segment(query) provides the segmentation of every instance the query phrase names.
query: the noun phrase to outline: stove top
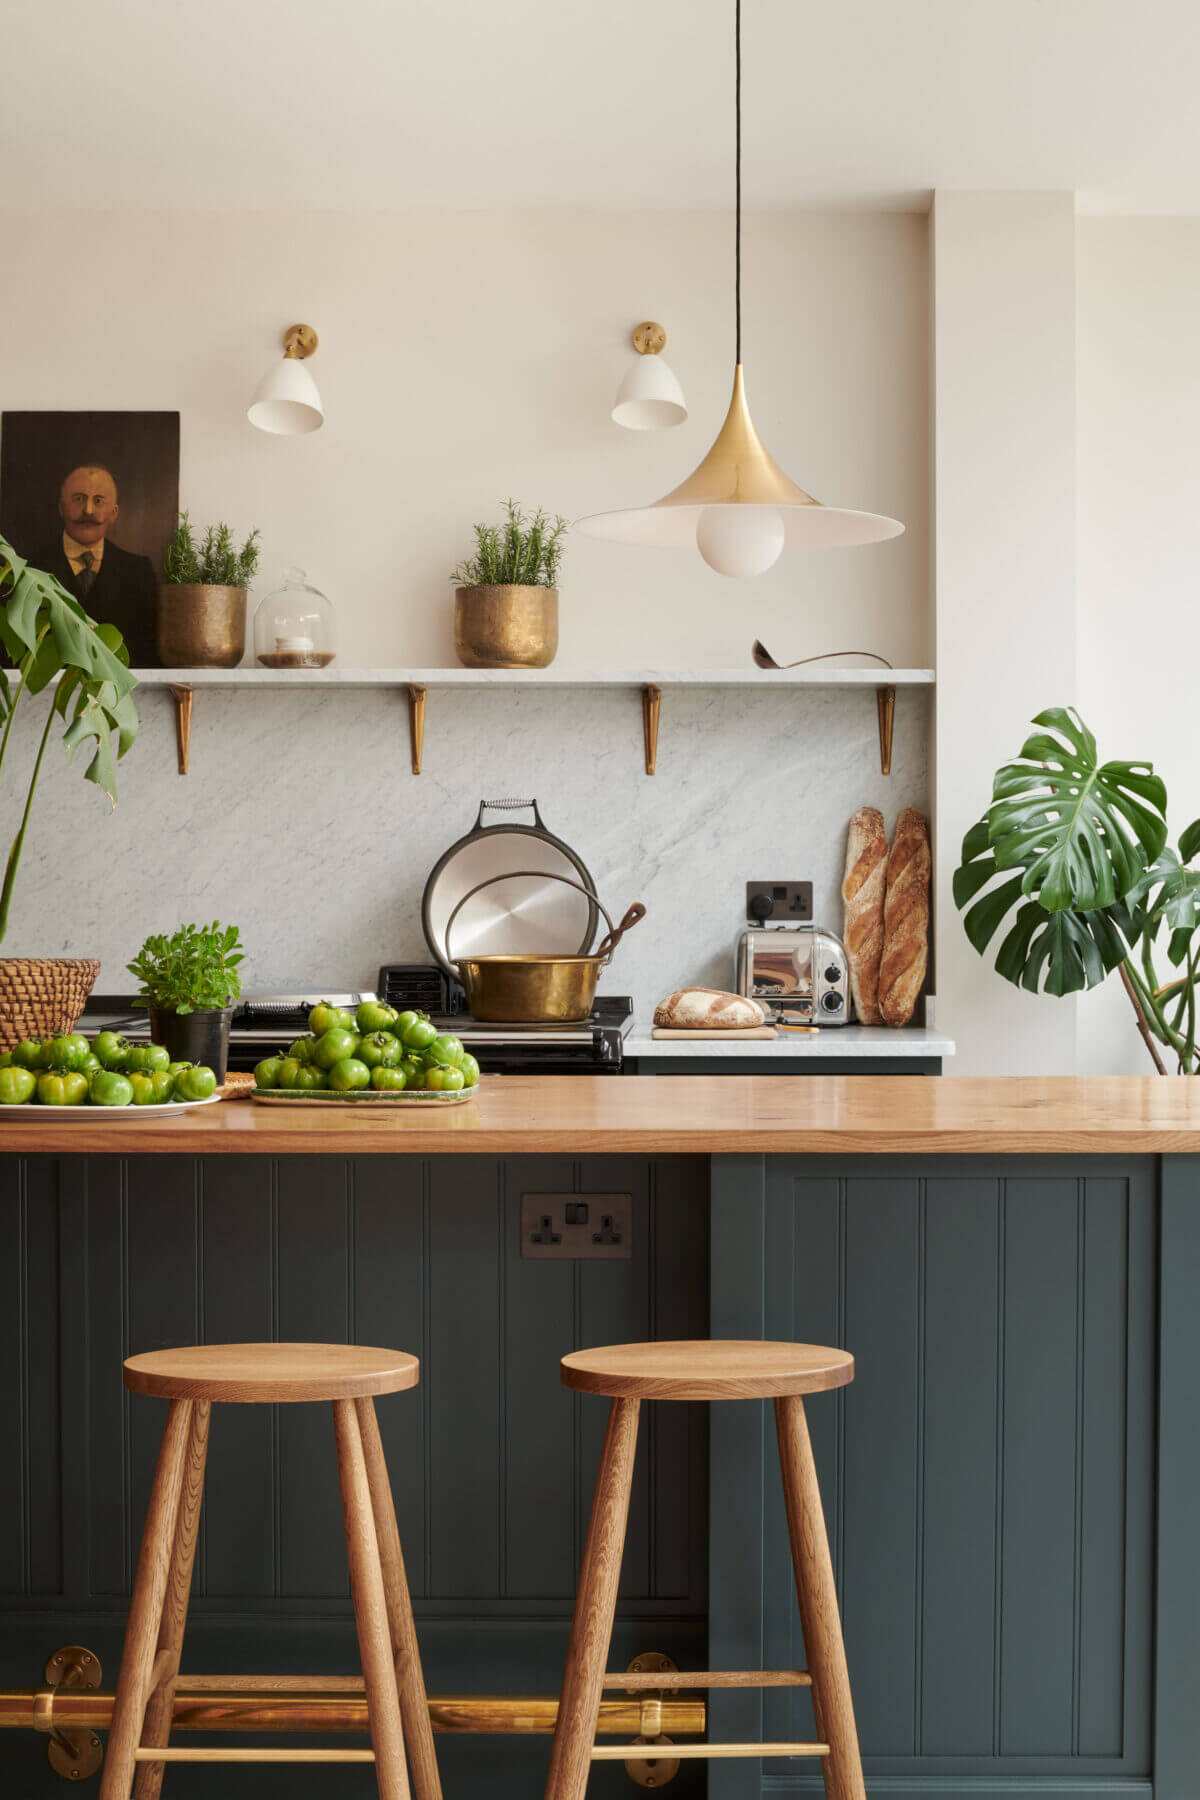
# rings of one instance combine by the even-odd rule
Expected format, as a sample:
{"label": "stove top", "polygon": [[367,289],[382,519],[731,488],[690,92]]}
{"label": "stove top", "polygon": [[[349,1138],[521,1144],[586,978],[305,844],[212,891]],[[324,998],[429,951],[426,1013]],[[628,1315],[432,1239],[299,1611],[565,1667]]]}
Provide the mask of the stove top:
{"label": "stove top", "polygon": [[[475,1021],[466,1014],[437,1013],[432,1016],[439,1029],[453,1032],[471,1049],[485,1073],[539,1072],[544,1073],[620,1073],[624,1041],[632,1027],[632,999],[624,996],[598,996],[588,1020],[566,1025],[498,1024]],[[238,1070],[252,1069],[257,1062],[307,1032],[308,1013],[320,999],[352,1009],[375,994],[365,991],[312,993],[247,994],[236,1009],[231,1026],[229,1067]],[[148,1037],[147,1013],[133,1010],[128,996],[91,996],[82,1023],[84,1030],[117,1029],[135,1041]]]}

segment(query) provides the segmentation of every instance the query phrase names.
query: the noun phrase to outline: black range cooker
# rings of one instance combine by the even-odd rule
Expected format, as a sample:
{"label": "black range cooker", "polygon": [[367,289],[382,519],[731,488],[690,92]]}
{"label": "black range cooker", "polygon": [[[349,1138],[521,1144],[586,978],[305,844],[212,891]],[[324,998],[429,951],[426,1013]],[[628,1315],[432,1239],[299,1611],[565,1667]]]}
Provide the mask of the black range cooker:
{"label": "black range cooker", "polygon": [[[621,1074],[624,1045],[632,1020],[632,1001],[629,997],[599,996],[589,1020],[569,1025],[496,1025],[477,1022],[464,1012],[453,1010],[453,998],[441,989],[442,1008],[429,1008],[437,1028],[455,1033],[478,1060],[483,1073]],[[231,1027],[229,1069],[248,1072],[265,1056],[278,1053],[308,1031],[308,1013],[321,998],[352,1009],[363,1000],[376,997],[371,992],[314,992],[303,994],[247,994],[236,1009]],[[147,1013],[133,1010],[128,997],[92,996],[80,1026],[87,1032],[116,1028],[133,1041],[148,1039]],[[380,985],[383,996],[389,998],[386,978]],[[408,1004],[399,996],[391,1004]]]}

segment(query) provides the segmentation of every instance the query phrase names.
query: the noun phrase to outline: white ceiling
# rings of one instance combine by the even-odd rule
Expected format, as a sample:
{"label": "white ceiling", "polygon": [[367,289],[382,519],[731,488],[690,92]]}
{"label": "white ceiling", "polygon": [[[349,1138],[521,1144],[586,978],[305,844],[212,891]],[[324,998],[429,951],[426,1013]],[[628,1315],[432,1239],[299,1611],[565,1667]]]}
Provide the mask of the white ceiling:
{"label": "white ceiling", "polygon": [[[0,206],[251,208],[469,206],[725,207],[731,198],[733,0],[186,0],[0,0]],[[1186,0],[744,0],[745,177],[747,206],[925,205],[934,187],[1076,189],[1086,210],[1200,213],[1200,5]]]}

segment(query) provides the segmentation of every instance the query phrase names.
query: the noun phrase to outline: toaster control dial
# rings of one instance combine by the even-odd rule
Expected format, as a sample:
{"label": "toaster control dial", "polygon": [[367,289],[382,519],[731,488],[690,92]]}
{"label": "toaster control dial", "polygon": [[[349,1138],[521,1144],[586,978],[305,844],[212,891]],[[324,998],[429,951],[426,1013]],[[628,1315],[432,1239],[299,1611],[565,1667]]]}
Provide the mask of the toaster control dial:
{"label": "toaster control dial", "polygon": [[840,983],[842,976],[842,971],[837,965],[831,965],[824,972],[824,981],[832,986],[836,986]]}
{"label": "toaster control dial", "polygon": [[843,999],[841,994],[836,992],[829,992],[824,995],[821,1002],[822,1009],[830,1013],[840,1012],[843,1007]]}

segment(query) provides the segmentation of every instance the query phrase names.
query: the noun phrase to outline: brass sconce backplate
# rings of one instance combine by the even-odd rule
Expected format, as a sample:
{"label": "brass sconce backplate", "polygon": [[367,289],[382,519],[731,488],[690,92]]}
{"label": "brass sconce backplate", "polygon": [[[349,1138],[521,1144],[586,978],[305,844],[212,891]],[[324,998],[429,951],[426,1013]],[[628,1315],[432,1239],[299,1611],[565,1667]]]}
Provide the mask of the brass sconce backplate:
{"label": "brass sconce backplate", "polygon": [[654,321],[644,321],[635,328],[632,335],[633,345],[639,354],[658,355],[665,348],[666,332],[662,325]]}

